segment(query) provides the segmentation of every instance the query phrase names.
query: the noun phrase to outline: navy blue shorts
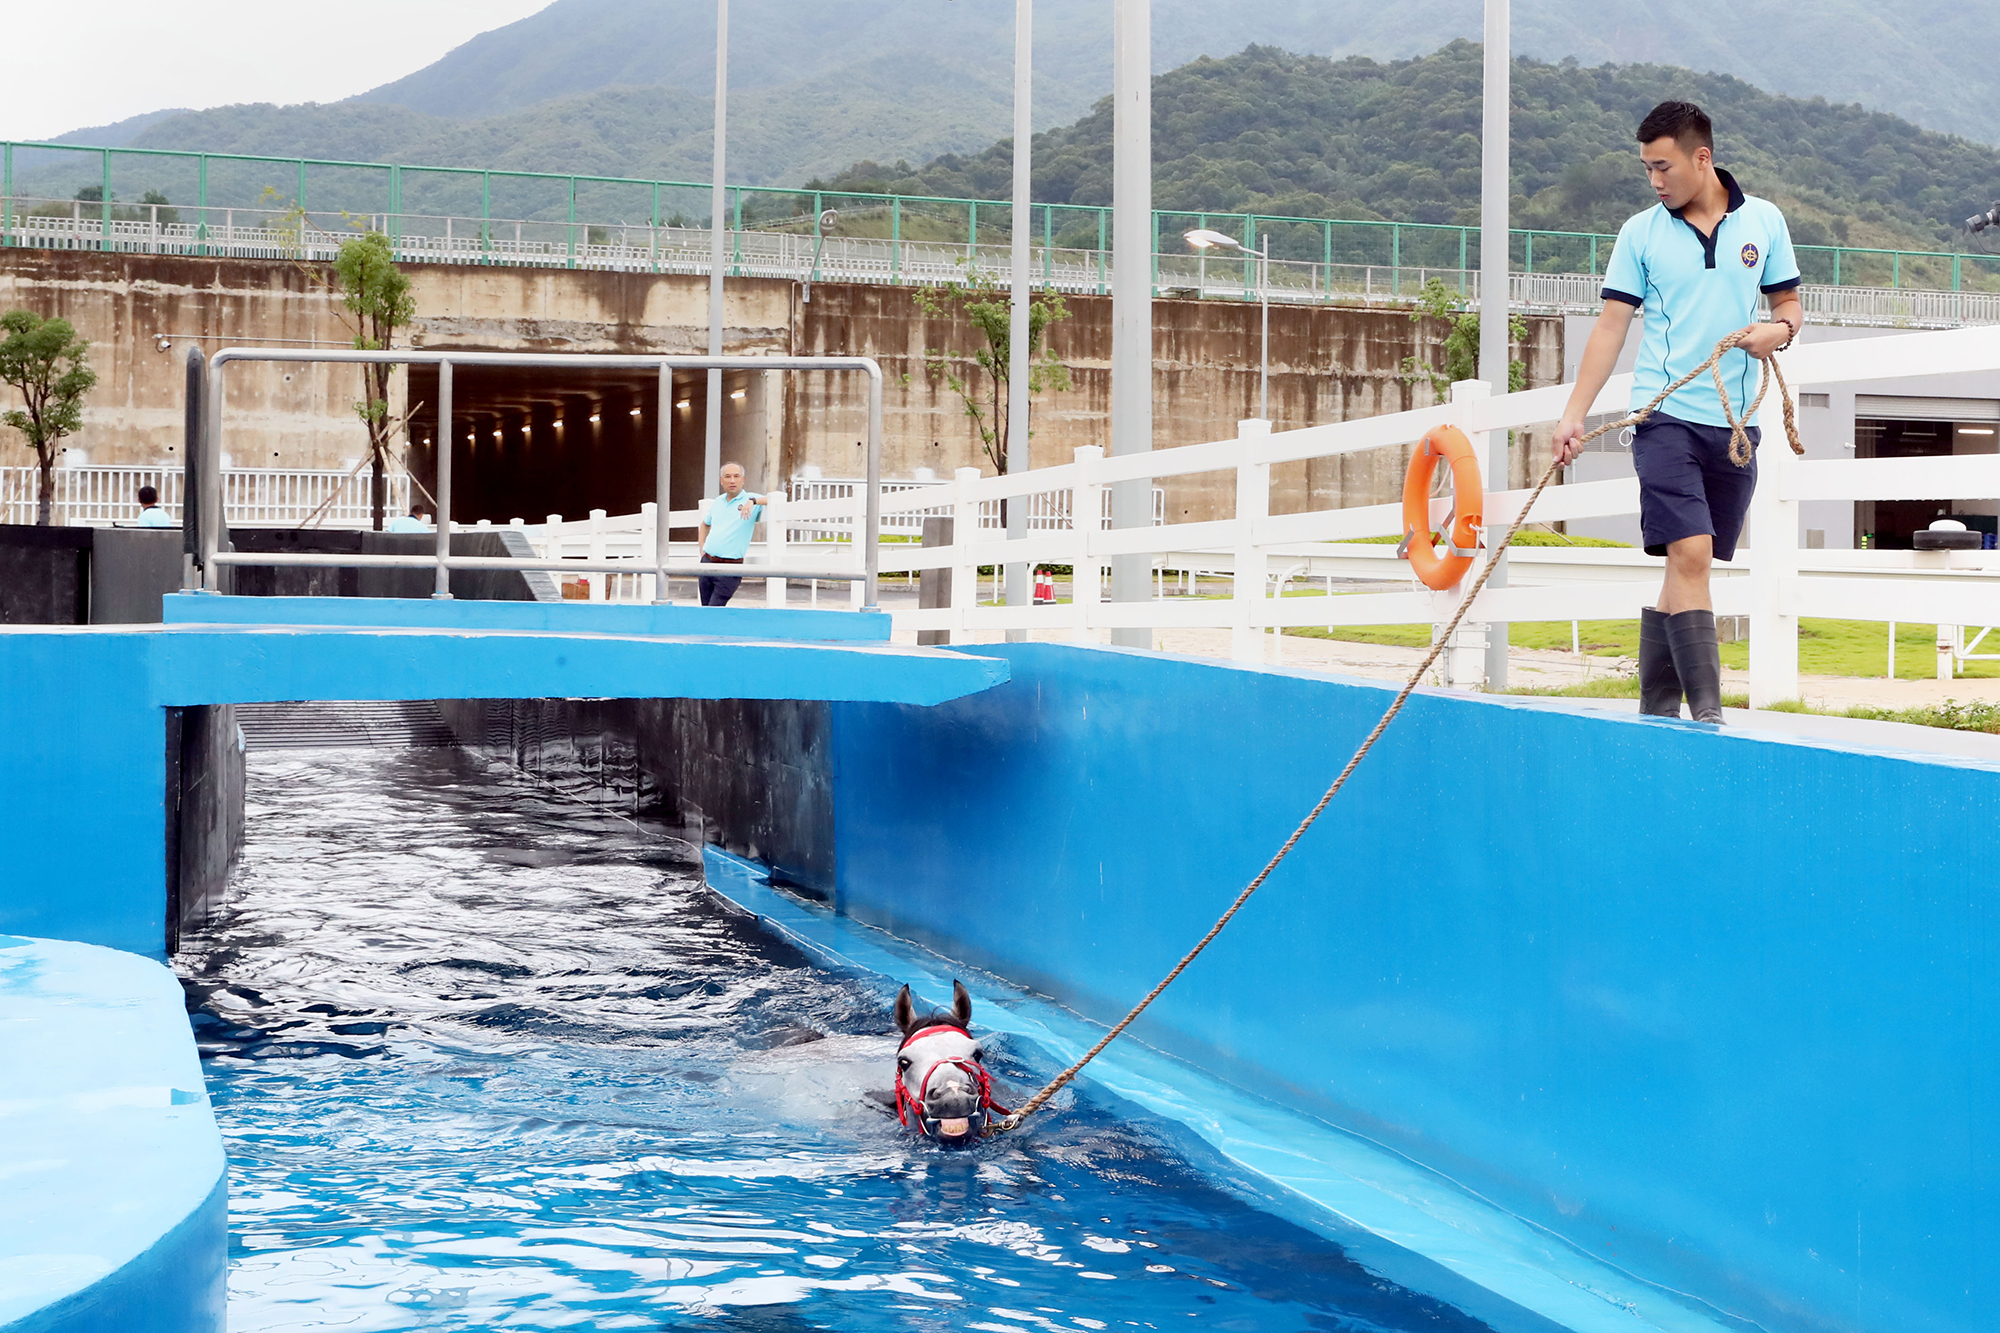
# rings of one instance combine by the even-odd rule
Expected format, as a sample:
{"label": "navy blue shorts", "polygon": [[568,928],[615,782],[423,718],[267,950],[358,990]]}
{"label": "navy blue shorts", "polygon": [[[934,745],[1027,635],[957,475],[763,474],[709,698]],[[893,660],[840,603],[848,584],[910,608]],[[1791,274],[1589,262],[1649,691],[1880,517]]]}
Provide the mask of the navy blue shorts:
{"label": "navy blue shorts", "polygon": [[1754,447],[1761,437],[1757,427],[1747,429],[1753,450],[1748,466],[1739,467],[1729,459],[1729,428],[1688,422],[1657,411],[1636,429],[1632,452],[1640,487],[1640,525],[1647,554],[1664,557],[1670,543],[1692,536],[1711,535],[1715,559],[1731,561],[1742,531],[1758,473]]}

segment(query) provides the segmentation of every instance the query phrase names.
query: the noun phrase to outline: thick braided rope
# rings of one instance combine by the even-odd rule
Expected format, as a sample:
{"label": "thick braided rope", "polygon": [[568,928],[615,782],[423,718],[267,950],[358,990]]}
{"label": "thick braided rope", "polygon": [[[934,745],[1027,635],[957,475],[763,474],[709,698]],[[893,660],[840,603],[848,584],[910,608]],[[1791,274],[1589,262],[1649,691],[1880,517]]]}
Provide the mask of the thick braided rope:
{"label": "thick braided rope", "polygon": [[[1040,1109],[1119,1036],[1180,976],[1220,933],[1276,869],[1319,818],[1397,715],[1446,647],[1523,525],[1532,507],[1563,465],[1561,455],[1554,456],[1475,582],[1425,657],[1322,796],[1282,845],[1202,937],[1148,993],[1093,1046],[1010,1115],[994,1123],[987,1132],[994,1135],[1012,1129]],[[1721,360],[1742,339],[1740,331],[1723,338],[1705,361],[1657,394],[1645,407],[1590,432],[1577,441],[1581,445],[1607,433],[1643,423],[1665,400],[1704,372],[1713,370],[1723,410],[1732,430],[1731,459],[1740,440],[1745,454],[1738,466],[1747,465],[1749,445],[1743,422],[1734,417],[1718,368]],[[1754,417],[1773,374],[1777,375],[1784,402],[1786,430],[1793,452],[1804,452],[1796,433],[1792,402],[1773,355],[1765,359],[1759,391],[1744,418]]]}

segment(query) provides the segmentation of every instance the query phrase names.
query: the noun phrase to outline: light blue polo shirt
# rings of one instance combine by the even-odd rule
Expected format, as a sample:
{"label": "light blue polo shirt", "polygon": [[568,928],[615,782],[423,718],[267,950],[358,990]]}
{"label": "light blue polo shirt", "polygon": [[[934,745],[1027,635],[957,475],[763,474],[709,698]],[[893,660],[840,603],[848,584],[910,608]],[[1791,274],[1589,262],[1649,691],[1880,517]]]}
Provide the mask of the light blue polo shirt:
{"label": "light blue polo shirt", "polygon": [[[764,515],[760,497],[745,490],[732,499],[720,493],[711,501],[708,513],[709,535],[702,549],[708,554],[729,559],[741,559],[747,555],[755,524]],[[750,518],[743,518],[738,510],[745,499],[760,501],[752,507]]]}
{"label": "light blue polo shirt", "polygon": [[136,526],[144,528],[174,528],[182,526],[179,520],[172,518],[164,508],[157,505],[142,508]]}
{"label": "light blue polo shirt", "polygon": [[[1758,298],[1798,287],[1801,276],[1784,216],[1770,201],[1744,195],[1731,173],[1718,168],[1716,174],[1728,191],[1728,208],[1712,236],[1705,237],[1679,213],[1660,204],[1630,218],[1621,228],[1605,274],[1602,297],[1644,308],[1643,338],[1635,364],[1632,408],[1643,407],[1661,390],[1705,360],[1721,338],[1757,320]],[[1704,374],[1669,398],[1659,410],[1687,422],[1727,426],[1711,375]],[[1724,383],[1738,417],[1756,393],[1758,365],[1746,352],[1733,348],[1721,362]]]}

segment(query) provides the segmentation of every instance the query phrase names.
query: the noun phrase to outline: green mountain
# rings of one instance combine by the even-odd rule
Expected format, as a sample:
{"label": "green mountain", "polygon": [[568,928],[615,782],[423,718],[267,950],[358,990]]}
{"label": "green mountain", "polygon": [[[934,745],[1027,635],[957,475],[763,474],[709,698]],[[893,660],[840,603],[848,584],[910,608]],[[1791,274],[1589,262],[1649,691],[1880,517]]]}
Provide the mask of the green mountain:
{"label": "green mountain", "polygon": [[[1940,130],[2000,143],[2000,7],[1925,0],[1539,0],[1513,7],[1514,53],[1551,61],[1648,62],[1732,74],[1773,92],[1864,104]],[[375,89],[361,98],[449,116],[484,116],[611,85],[665,85],[705,94],[713,88],[714,0],[559,0],[528,18],[479,36],[424,69]],[[775,87],[883,57],[943,59],[979,71],[1004,88],[1011,76],[1013,4],[1000,0],[736,0],[732,7],[732,89]],[[1435,50],[1454,38],[1480,39],[1483,7],[1479,0],[1407,0],[1395,6],[1360,0],[1275,0],[1259,5],[1216,5],[1210,0],[1153,0],[1154,70],[1260,43],[1313,54],[1401,59]],[[1039,124],[1060,124],[1109,91],[1111,4],[1044,5],[1036,13]],[[999,135],[1010,123],[1004,114],[987,131]]]}
{"label": "green mountain", "polygon": [[[1800,243],[1940,248],[1967,241],[1961,220],[2000,196],[2000,150],[1856,106],[1773,96],[1735,78],[1660,65],[1585,66],[1515,61],[1512,151],[1515,226],[1604,232],[1654,201],[1636,164],[1633,130],[1648,109],[1668,97],[1693,100],[1709,111],[1717,126],[1717,158],[1743,185],[1784,205]],[[1470,42],[1455,42],[1432,55],[1388,64],[1357,57],[1337,61],[1256,46],[1224,59],[1201,59],[1155,79],[1154,203],[1160,209],[1476,224],[1480,180],[1481,50]],[[1034,193],[1038,202],[1110,204],[1111,116],[1108,101],[1074,124],[1035,136]],[[944,155],[919,168],[865,161],[821,183],[827,188],[1004,199],[1010,188],[1012,147],[1004,140],[974,156]],[[1310,257],[1315,238],[1302,234],[1289,241],[1299,257]]]}

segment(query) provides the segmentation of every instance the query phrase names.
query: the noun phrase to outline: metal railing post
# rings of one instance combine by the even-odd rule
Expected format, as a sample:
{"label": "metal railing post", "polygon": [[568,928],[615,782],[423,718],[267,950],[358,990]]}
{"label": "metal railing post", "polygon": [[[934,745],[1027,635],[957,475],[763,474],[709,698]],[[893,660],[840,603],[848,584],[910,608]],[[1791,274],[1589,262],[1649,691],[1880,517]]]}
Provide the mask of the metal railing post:
{"label": "metal railing post", "polygon": [[436,565],[433,599],[452,599],[449,578],[450,539],[452,519],[452,471],[454,386],[452,362],[448,360],[439,363],[437,425],[433,436],[437,440],[435,477],[437,512],[434,516]]}
{"label": "metal railing post", "polygon": [[883,376],[879,366],[871,361],[865,366],[870,379],[867,454],[867,487],[864,505],[864,598],[863,611],[879,611],[878,585],[879,579],[881,504],[880,490],[883,417]]}
{"label": "metal railing post", "polygon": [[206,362],[199,345],[188,348],[185,366],[185,402],[182,516],[184,561],[182,586],[185,591],[199,587],[204,563],[203,523],[208,512],[201,495],[203,447],[205,429],[204,398]]}
{"label": "metal railing post", "polygon": [[656,569],[655,604],[671,605],[669,581],[664,571],[669,562],[671,522],[672,421],[674,380],[672,365],[661,363],[658,373],[658,408],[656,412],[656,473],[655,502],[657,518],[655,530],[654,559]]}

